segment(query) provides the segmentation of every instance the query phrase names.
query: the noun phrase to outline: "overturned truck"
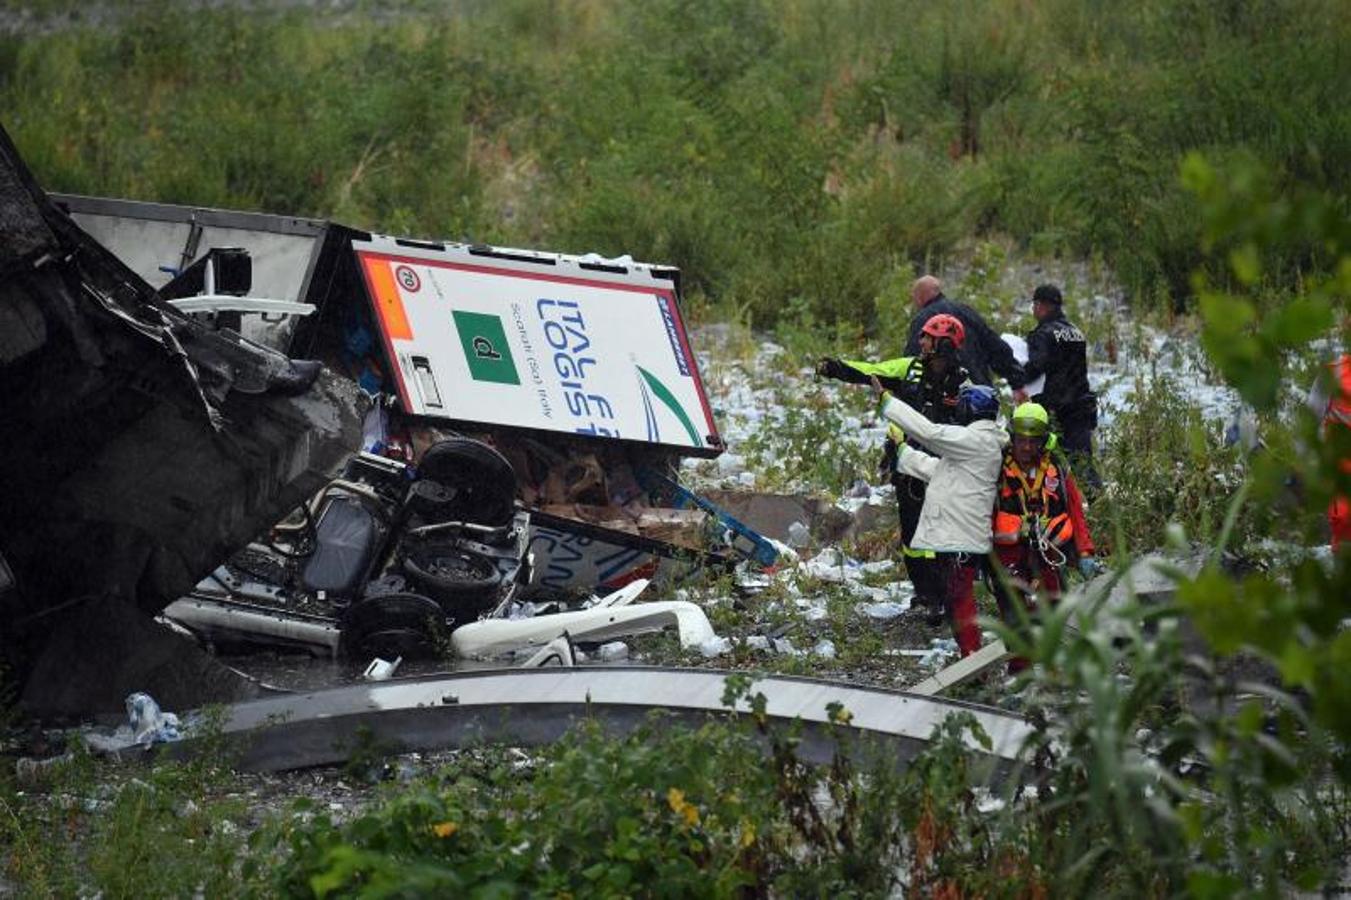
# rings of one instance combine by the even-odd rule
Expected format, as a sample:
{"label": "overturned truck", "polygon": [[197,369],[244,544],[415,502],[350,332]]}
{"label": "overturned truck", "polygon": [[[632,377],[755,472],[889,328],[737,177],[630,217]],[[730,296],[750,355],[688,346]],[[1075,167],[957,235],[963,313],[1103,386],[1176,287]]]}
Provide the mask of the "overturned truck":
{"label": "overturned truck", "polygon": [[[57,194],[56,200],[71,217],[181,308],[224,318],[250,310],[264,315],[230,323],[249,338],[294,356],[317,359],[358,385],[371,404],[363,424],[357,495],[384,494],[364,501],[344,498],[348,567],[341,577],[319,578],[312,559],[301,566],[261,541],[232,558],[168,611],[169,617],[216,644],[253,641],[363,654],[380,649],[359,632],[372,631],[383,641],[419,643],[413,622],[445,613],[445,627],[504,612],[511,599],[567,604],[642,580],[673,580],[694,567],[727,566],[746,556],[769,565],[777,554],[769,542],[675,480],[680,458],[720,454],[722,445],[679,309],[679,272],[673,268],[616,260],[370,234],[323,220]],[[446,465],[425,492],[413,487],[401,500],[380,486],[379,467],[395,467],[397,483],[425,483],[429,457],[440,454],[500,487],[477,487],[494,510],[504,496],[518,500],[518,517],[448,515],[429,508],[437,484],[462,492]],[[252,258],[252,280],[222,290],[222,276],[240,255]],[[341,530],[332,504],[313,503],[310,512],[334,536]],[[434,541],[430,559],[417,542],[436,531],[459,542]],[[351,625],[353,600],[373,619]],[[525,559],[505,553],[523,536]],[[511,590],[482,591],[487,583],[509,585]]]}

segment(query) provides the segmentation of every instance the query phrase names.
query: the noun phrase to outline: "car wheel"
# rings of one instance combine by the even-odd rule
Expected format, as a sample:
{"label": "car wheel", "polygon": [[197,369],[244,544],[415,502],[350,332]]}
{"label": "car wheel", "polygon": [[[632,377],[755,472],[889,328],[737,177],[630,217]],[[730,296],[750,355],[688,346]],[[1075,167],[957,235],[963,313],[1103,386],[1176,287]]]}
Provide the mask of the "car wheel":
{"label": "car wheel", "polygon": [[407,553],[404,563],[404,570],[410,581],[429,596],[440,602],[449,614],[460,620],[475,615],[494,603],[501,583],[501,575],[495,563],[488,557],[467,549],[446,543],[432,543],[413,548]]}
{"label": "car wheel", "polygon": [[343,619],[340,648],[344,656],[361,658],[373,656],[415,658],[435,655],[438,635],[447,629],[446,614],[440,604],[428,597],[411,593],[399,593],[371,597],[350,607]]}
{"label": "car wheel", "polygon": [[517,487],[516,475],[510,463],[497,451],[485,443],[467,438],[453,438],[433,444],[424,453],[418,465],[418,478],[438,483],[453,491],[453,496],[440,513],[485,525],[495,526],[506,524],[512,518]]}

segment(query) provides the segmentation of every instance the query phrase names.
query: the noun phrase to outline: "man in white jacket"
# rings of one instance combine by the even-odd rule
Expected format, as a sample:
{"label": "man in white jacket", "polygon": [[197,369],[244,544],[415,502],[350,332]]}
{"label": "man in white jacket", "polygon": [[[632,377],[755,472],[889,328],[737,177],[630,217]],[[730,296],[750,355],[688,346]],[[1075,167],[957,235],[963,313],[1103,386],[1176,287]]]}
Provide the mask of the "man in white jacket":
{"label": "man in white jacket", "polygon": [[880,413],[930,452],[903,445],[897,464],[898,471],[926,481],[928,486],[912,544],[915,548],[935,551],[946,589],[945,604],[962,657],[980,648],[980,632],[977,626],[974,586],[981,562],[992,548],[991,519],[1007,434],[996,421],[1000,404],[992,388],[982,385],[963,385],[958,396],[954,425],[934,424],[912,407],[884,391],[874,377],[873,388],[881,397]]}

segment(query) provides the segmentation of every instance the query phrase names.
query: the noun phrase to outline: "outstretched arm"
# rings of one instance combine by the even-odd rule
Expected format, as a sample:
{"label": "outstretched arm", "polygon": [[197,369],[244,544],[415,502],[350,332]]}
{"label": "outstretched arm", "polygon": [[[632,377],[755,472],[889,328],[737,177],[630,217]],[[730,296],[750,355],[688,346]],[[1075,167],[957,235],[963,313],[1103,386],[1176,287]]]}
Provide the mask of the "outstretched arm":
{"label": "outstretched arm", "polygon": [[969,429],[962,426],[935,424],[905,402],[891,395],[884,395],[880,412],[883,416],[900,427],[909,435],[939,456],[965,457],[975,451]]}
{"label": "outstretched arm", "polygon": [[875,377],[880,381],[883,387],[894,392],[900,392],[913,361],[913,357],[901,357],[877,362],[842,360],[828,357],[821,360],[816,370],[819,375],[848,383],[867,385]]}

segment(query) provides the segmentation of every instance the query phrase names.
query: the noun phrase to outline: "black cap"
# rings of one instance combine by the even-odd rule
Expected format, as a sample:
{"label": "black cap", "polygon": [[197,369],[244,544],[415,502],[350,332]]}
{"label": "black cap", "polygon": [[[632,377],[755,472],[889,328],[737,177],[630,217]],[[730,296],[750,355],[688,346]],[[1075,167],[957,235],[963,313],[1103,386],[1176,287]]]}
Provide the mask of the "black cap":
{"label": "black cap", "polygon": [[1063,304],[1063,299],[1060,291],[1055,285],[1049,284],[1044,284],[1037,287],[1033,292],[1032,299],[1035,302],[1039,301],[1059,305]]}

